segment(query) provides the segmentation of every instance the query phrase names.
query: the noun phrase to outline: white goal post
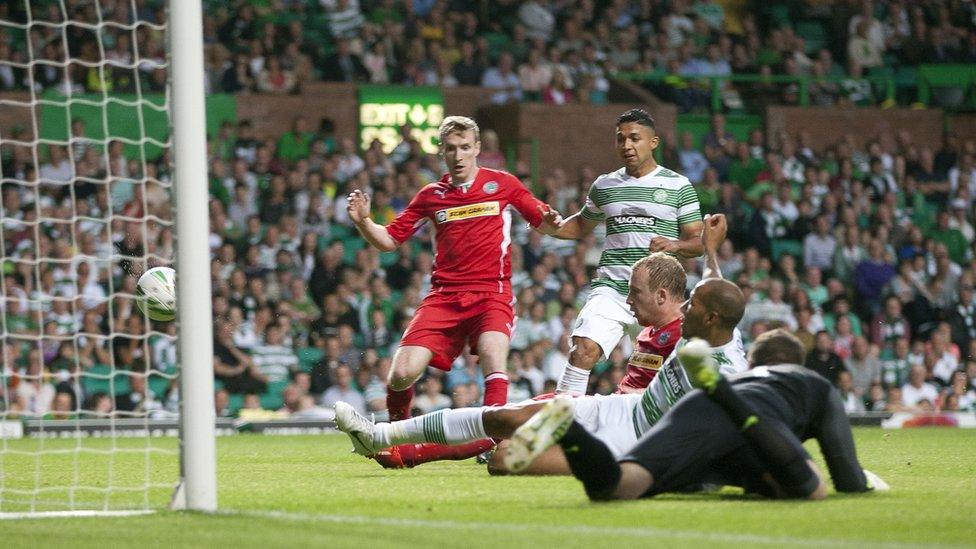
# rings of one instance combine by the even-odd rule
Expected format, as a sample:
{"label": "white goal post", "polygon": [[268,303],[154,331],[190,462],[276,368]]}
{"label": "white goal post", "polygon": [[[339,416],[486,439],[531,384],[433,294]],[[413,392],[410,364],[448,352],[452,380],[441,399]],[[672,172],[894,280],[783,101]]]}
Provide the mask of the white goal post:
{"label": "white goal post", "polygon": [[[197,0],[11,0],[0,7],[0,88],[14,88],[0,94],[0,519],[49,516],[116,516],[149,512],[166,507],[211,512],[217,508],[207,154],[201,1]],[[135,279],[148,267],[172,264],[177,271],[177,322],[155,323],[136,307]],[[178,434],[178,442],[157,436]]]}
{"label": "white goal post", "polygon": [[[202,24],[202,3],[198,1],[169,0],[169,29],[171,52],[172,137],[175,150],[174,159],[177,212],[176,217],[178,318],[180,325],[179,359],[182,366],[181,379],[182,410],[181,419],[181,469],[186,509],[215,512],[217,505],[215,431],[215,409],[213,385],[212,314],[209,243],[208,179],[207,175]],[[174,500],[176,508],[183,503],[178,492]]]}

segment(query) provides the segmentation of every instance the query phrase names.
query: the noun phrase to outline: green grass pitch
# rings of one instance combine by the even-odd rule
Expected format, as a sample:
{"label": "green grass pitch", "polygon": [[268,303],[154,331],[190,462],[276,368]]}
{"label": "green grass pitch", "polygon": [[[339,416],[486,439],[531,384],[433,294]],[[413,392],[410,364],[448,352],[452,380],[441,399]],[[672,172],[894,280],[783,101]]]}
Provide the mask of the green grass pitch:
{"label": "green grass pitch", "polygon": [[[863,428],[854,430],[862,463],[890,482],[893,492],[860,496],[834,495],[823,502],[780,502],[745,498],[730,489],[716,494],[670,495],[642,501],[590,505],[574,478],[489,477],[474,461],[429,464],[412,470],[388,471],[352,453],[345,436],[242,436],[218,438],[220,515],[162,512],[144,516],[117,518],[28,519],[0,521],[0,538],[4,547],[299,547],[552,547],[649,545],[727,547],[976,547],[976,431],[945,429],[887,431]],[[105,501],[99,490],[111,477],[113,486],[172,481],[178,475],[175,455],[154,451],[148,468],[144,452],[101,454],[112,442],[92,439],[80,443],[91,450],[77,460],[79,482],[97,489],[73,494],[79,500]],[[45,488],[72,482],[76,461],[70,454],[51,454],[40,460],[17,452],[31,450],[39,443],[33,440],[7,441],[0,477],[6,489],[31,488],[38,477]],[[124,492],[112,498],[112,505],[140,504],[144,496]],[[169,491],[162,487],[149,495],[152,505],[164,506]],[[23,511],[10,493],[5,493],[1,511]],[[119,448],[146,449],[147,440],[120,440]],[[175,439],[153,439],[151,447],[174,451]],[[77,441],[45,441],[45,449],[73,448]],[[44,491],[42,499],[65,497],[60,491]]]}

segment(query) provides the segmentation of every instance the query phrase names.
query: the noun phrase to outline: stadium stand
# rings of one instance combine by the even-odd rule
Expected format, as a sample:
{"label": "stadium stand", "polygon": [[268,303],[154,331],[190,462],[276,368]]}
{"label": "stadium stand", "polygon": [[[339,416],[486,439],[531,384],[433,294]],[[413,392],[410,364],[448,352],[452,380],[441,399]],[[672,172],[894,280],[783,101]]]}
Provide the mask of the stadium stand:
{"label": "stadium stand", "polygon": [[[755,112],[765,105],[879,105],[923,103],[961,109],[972,106],[976,56],[976,9],[972,2],[766,2],[753,12],[746,1],[540,2],[413,1],[410,14],[395,0],[280,1],[263,3],[206,1],[205,31],[208,92],[290,94],[312,80],[434,86],[479,85],[497,89],[495,101],[607,103],[614,78],[637,80],[687,113]],[[734,231],[722,252],[723,270],[750,298],[741,329],[748,339],[776,326],[791,328],[809,348],[807,364],[839,384],[853,410],[976,410],[976,229],[976,139],[947,135],[943,143],[916,143],[908,133],[882,132],[862,147],[841,136],[827,147],[812,147],[801,132],[735,138],[716,116],[700,141],[675,142],[661,162],[693,178],[705,212],[726,214]],[[339,394],[382,419],[391,351],[430,283],[430,234],[390,255],[365,247],[345,213],[345,195],[356,188],[373,194],[373,219],[389,222],[419,187],[440,177],[440,162],[414,144],[389,157],[375,147],[360,153],[349,136],[333,136],[330,125],[297,118],[291,132],[273,136],[254,136],[246,119],[211,135],[210,213],[219,415],[268,410],[313,417]],[[67,363],[94,370],[135,362],[148,352],[153,369],[170,372],[176,363],[171,343],[158,338],[144,349],[122,336],[36,349],[17,336],[39,330],[54,334],[75,322],[108,333],[106,289],[130,287],[145,265],[125,265],[116,271],[77,262],[78,287],[64,285],[65,272],[51,268],[36,280],[24,254],[4,266],[5,370],[46,373],[50,381],[20,384],[6,408],[27,415],[57,414],[73,408],[64,393],[93,410],[122,405],[164,410],[176,406],[166,379],[150,377],[146,402],[123,401],[132,387],[116,386],[117,403],[107,402],[99,382],[73,387],[58,371]],[[599,256],[593,239],[568,245],[519,228],[512,250],[520,319],[510,354],[511,401],[551,390],[568,355],[566,337]],[[54,213],[65,200],[75,200],[78,212],[137,211],[146,192],[151,213],[167,211],[169,197],[164,187],[77,185],[73,194],[49,185],[34,193],[22,185],[2,185],[3,244],[8,253],[34,234],[20,222]],[[70,150],[51,145],[40,150],[45,178],[73,179],[70,167],[93,176],[169,178],[167,154],[145,167],[120,159],[109,167],[80,140]],[[481,403],[482,378],[472,356],[464,355],[449,374],[432,371],[418,392],[424,410]],[[102,80],[78,63],[64,75],[36,66],[37,87],[88,92],[129,90],[135,78],[159,92],[156,70],[114,71]],[[149,223],[145,242],[132,236],[143,229],[118,224],[110,242],[98,228],[79,226],[85,245],[172,256],[172,232]],[[555,172],[541,174],[543,197],[565,214],[578,211],[591,181]],[[626,344],[598,366],[589,391],[610,393],[625,371]],[[3,173],[29,182],[34,176],[29,149],[3,145]],[[27,296],[80,296],[84,311],[74,317],[54,303],[31,309]],[[0,35],[0,58],[21,56],[26,36]],[[0,90],[25,89],[25,74],[8,66],[0,75]],[[137,44],[142,56],[162,54],[161,37],[146,31]],[[39,235],[54,257],[69,258],[55,230]],[[126,322],[136,309],[124,301],[114,304],[116,333]],[[119,38],[105,55],[130,56],[133,45]],[[39,49],[54,59],[58,42],[37,35]],[[127,20],[126,1],[105,17]],[[139,2],[150,20],[159,2]],[[78,56],[95,55],[80,36]],[[701,267],[688,261],[690,286]]]}

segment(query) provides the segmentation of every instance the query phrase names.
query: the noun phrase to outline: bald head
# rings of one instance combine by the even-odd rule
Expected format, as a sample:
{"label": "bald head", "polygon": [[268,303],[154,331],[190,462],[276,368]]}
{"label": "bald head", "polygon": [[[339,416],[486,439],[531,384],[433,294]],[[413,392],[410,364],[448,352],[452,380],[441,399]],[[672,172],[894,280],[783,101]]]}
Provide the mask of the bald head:
{"label": "bald head", "polygon": [[719,278],[710,278],[704,280],[696,287],[695,292],[707,311],[716,313],[720,318],[721,326],[732,331],[742,319],[745,305],[745,298],[737,285],[730,281]]}

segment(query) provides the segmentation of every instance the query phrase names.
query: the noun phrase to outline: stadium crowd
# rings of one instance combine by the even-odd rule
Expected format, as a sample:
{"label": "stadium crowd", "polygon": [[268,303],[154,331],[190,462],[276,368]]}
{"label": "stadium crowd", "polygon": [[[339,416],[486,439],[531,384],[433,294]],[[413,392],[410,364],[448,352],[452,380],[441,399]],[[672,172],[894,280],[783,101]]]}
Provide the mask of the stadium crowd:
{"label": "stadium crowd", "polygon": [[[794,331],[810,350],[806,365],[828,377],[845,395],[849,410],[976,410],[976,233],[976,140],[947,136],[942,144],[914,142],[910,133],[884,133],[863,145],[844,135],[826,149],[813,149],[808,132],[767,136],[760,128],[740,142],[717,113],[699,148],[688,134],[661,144],[661,164],[688,176],[699,192],[703,212],[726,213],[733,231],[722,251],[723,272],[742,287],[750,301],[740,327],[747,340],[780,325]],[[845,70],[828,47],[812,53],[787,25],[770,27],[770,13],[758,20],[729,2],[562,2],[407,2],[407,13],[394,1],[325,0],[321,2],[213,3],[205,18],[210,92],[293,92],[310,79],[440,85],[476,84],[498,89],[495,100],[607,101],[607,75],[622,70],[661,71],[686,78],[732,71],[853,75],[889,62],[973,61],[976,52],[970,2],[845,2],[831,8],[846,17],[829,43],[844,44]],[[209,140],[212,272],[218,412],[223,415],[269,410],[279,414],[320,417],[339,399],[383,418],[390,355],[431,281],[430,235],[425,233],[397,252],[385,255],[363,245],[345,211],[345,194],[358,188],[373,196],[373,220],[389,223],[421,186],[441,177],[441,161],[408,138],[388,155],[375,145],[360,152],[351,136],[335,135],[330,121],[299,118],[282,136],[256,136],[247,120],[225,125]],[[28,146],[2,146],[2,196],[3,392],[5,412],[70,417],[80,408],[93,413],[176,410],[174,325],[148,323],[133,302],[137,274],[173,258],[169,152],[146,164],[124,156],[122,142],[110,142],[103,153],[78,119],[71,126],[73,145],[39,147],[37,164]],[[578,242],[552,240],[520,225],[514,226],[513,275],[519,318],[509,359],[510,401],[550,391],[567,359],[569,330],[599,259],[602,232]],[[36,64],[33,82],[42,87],[67,85],[89,91],[126,91],[136,78],[156,90],[165,82],[161,34],[146,26],[137,33],[135,58],[125,33],[105,33],[106,56],[120,61],[107,80],[82,63],[57,75]],[[422,411],[480,404],[484,382],[473,356],[464,354],[446,375],[432,370],[421,384],[414,405]],[[554,170],[531,182],[523,163],[514,170],[541,197],[565,215],[577,212],[597,172]],[[594,371],[590,392],[610,393],[624,372],[629,349],[626,342]],[[702,91],[681,79],[668,82],[683,109],[699,109]],[[483,132],[482,166],[505,168],[494,132]],[[89,29],[72,27],[77,58],[99,55]],[[129,21],[128,2],[102,2],[105,20]],[[819,105],[853,98],[840,88],[811,91]],[[22,88],[25,75],[4,64],[0,88]],[[0,59],[24,54],[8,31],[2,32]],[[156,2],[138,2],[140,19],[159,20]],[[59,58],[59,40],[48,40],[35,51]],[[698,280],[699,262],[688,259],[689,288]],[[827,2],[806,1],[800,7],[815,15]],[[770,100],[790,103],[791,96],[780,89]]]}
{"label": "stadium crowd", "polygon": [[[204,1],[205,78],[208,93],[298,93],[307,82],[321,81],[440,86],[475,85],[497,90],[494,102],[524,101],[606,103],[610,86],[608,76],[627,71],[653,75],[651,87],[686,111],[707,109],[711,94],[708,77],[746,75],[812,77],[809,94],[812,105],[876,104],[888,99],[882,84],[862,77],[899,75],[899,81],[914,81],[914,66],[926,63],[976,63],[976,7],[965,1],[850,0],[839,2],[808,0],[785,3],[766,3],[741,0],[544,1],[540,0],[484,2],[473,0],[280,0],[266,2]],[[32,21],[59,21],[112,22],[97,33],[88,26],[68,25],[63,36],[57,26],[44,26],[28,36],[10,27],[0,31],[0,58],[23,64],[32,50],[36,57],[56,62],[68,54],[82,62],[69,64],[65,71],[53,64],[35,64],[31,75],[20,65],[0,66],[0,89],[51,88],[81,92],[163,91],[166,82],[164,36],[156,26],[164,20],[163,3],[157,0],[123,1],[105,0],[97,2],[67,2],[64,14],[56,3],[41,4],[29,14]],[[800,81],[759,80],[750,83],[724,84],[722,99],[728,108],[760,107],[768,103],[799,103]],[[0,18],[23,22],[29,19],[21,3],[0,4]],[[115,24],[131,24],[136,17],[143,22],[133,31]],[[965,97],[943,97],[950,104]]]}
{"label": "stadium crowd", "polygon": [[[723,117],[717,114],[700,150],[666,144],[661,162],[688,175],[699,190],[703,211],[726,213],[733,231],[722,251],[723,271],[741,286],[750,300],[740,327],[747,339],[780,325],[795,332],[811,350],[806,364],[838,384],[853,410],[971,410],[976,402],[976,302],[973,298],[976,141],[948,138],[935,150],[906,134],[884,134],[861,148],[845,137],[823,151],[809,148],[806,135],[779,134],[769,143],[760,131],[741,143],[725,130]],[[440,177],[439,160],[408,140],[388,156],[375,147],[359,155],[351,139],[302,131],[310,124],[298,117],[294,130],[275,139],[255,139],[246,120],[211,139],[210,214],[215,323],[215,368],[224,409],[269,407],[299,414],[317,414],[337,400],[358,403],[365,410],[382,413],[391,351],[430,283],[430,234],[390,255],[368,248],[352,227],[344,206],[346,192],[358,188],[373,195],[373,219],[389,222],[419,187]],[[57,392],[86,397],[88,409],[113,403],[92,401],[70,372],[106,366],[152,373],[149,402],[128,402],[144,376],[128,376],[133,392],[118,395],[118,409],[165,408],[169,387],[155,379],[172,374],[176,358],[170,337],[147,334],[149,328],[132,302],[136,274],[172,255],[172,229],[152,218],[169,219],[167,155],[143,168],[150,184],[140,185],[143,166],[110,154],[107,168],[98,155],[51,146],[38,174],[44,185],[3,184],[4,290],[7,370],[25,373],[8,404],[35,413],[70,410],[71,400]],[[553,240],[516,224],[512,257],[519,318],[510,354],[511,401],[550,390],[568,353],[566,336],[599,258],[601,234],[578,242]],[[423,410],[480,403],[482,378],[473,356],[463,355],[446,376],[431,371],[416,404]],[[537,194],[565,214],[577,211],[596,173],[585,167],[575,174],[556,169],[534,184]],[[610,393],[624,371],[628,351],[625,344],[598,366],[590,391]],[[5,172],[28,181],[34,177],[29,156],[5,156]],[[69,155],[76,155],[76,169],[91,178],[118,173],[109,186],[71,180]],[[497,165],[501,157],[489,145],[481,157],[484,165]],[[113,249],[124,258],[116,264],[74,254],[104,257]],[[699,264],[688,260],[689,287],[696,282]],[[154,330],[172,334],[173,324],[156,324]],[[85,335],[76,341],[69,336],[78,327]]]}

